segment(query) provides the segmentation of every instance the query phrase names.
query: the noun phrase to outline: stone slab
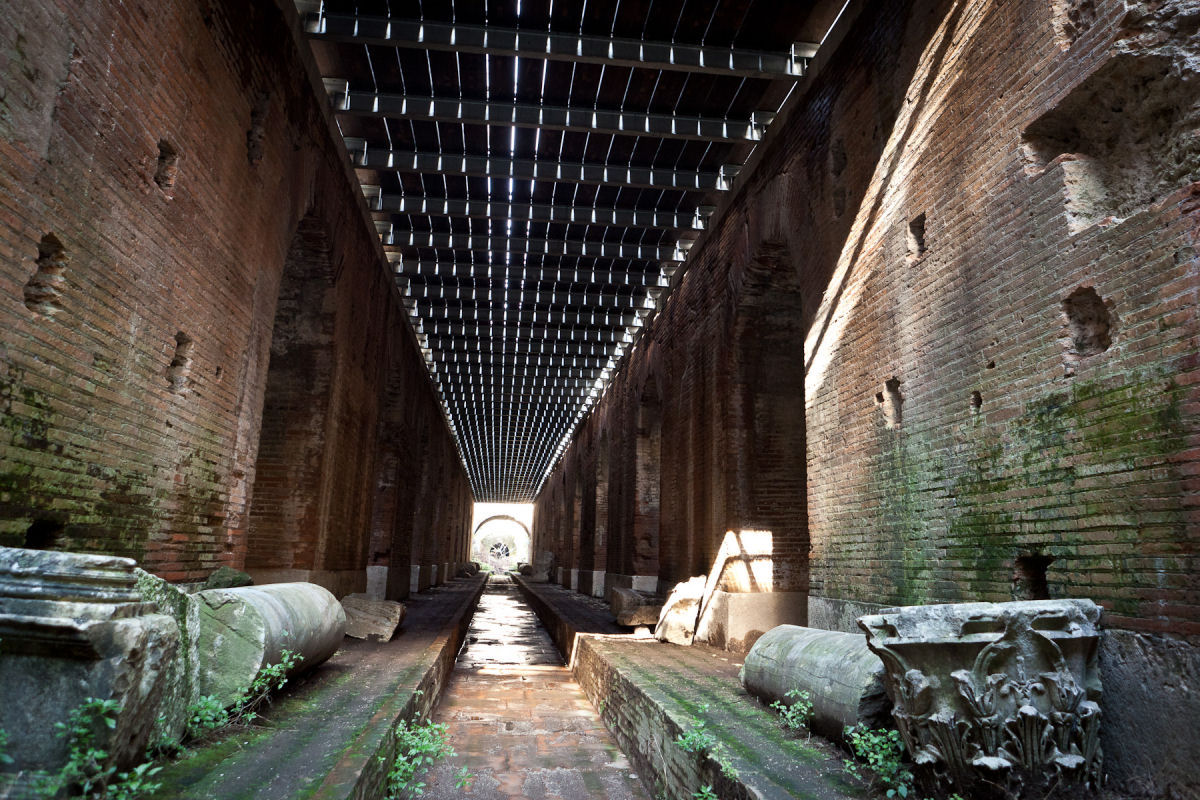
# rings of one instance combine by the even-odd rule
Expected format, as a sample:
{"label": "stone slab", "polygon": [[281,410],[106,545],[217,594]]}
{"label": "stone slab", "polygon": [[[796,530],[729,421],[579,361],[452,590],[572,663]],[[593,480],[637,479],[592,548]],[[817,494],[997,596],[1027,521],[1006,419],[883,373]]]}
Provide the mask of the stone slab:
{"label": "stone slab", "polygon": [[618,624],[627,627],[656,625],[663,605],[663,599],[645,595],[630,589],[616,588],[612,590],[612,610]]}
{"label": "stone slab", "polygon": [[390,641],[405,618],[405,606],[398,602],[372,599],[365,594],[350,594],[340,600],[346,618],[345,635],[360,639],[371,639],[377,641]]}
{"label": "stone slab", "polygon": [[[780,798],[804,797],[813,800],[844,800],[869,797],[866,791],[851,784],[841,767],[842,752],[825,743],[788,737],[781,732],[775,714],[746,696],[737,676],[739,664],[734,654],[700,645],[682,649],[630,634],[612,634],[600,617],[605,607],[593,599],[554,586],[516,579],[518,584],[568,660],[572,673],[648,787],[655,787],[655,795],[678,800],[690,800],[703,785],[711,784],[719,797]],[[675,745],[676,736],[694,727],[696,709],[705,708],[706,729],[724,743],[738,776],[727,779],[712,759],[700,760]]]}
{"label": "stone slab", "polygon": [[654,632],[655,638],[661,641],[686,646],[691,645],[694,637],[701,603],[705,592],[706,576],[701,575],[679,583],[672,589],[663,605]]}
{"label": "stone slab", "polygon": [[394,730],[399,721],[427,715],[442,693],[483,585],[483,577],[456,581],[408,600],[406,625],[391,642],[346,639],[339,653],[283,691],[268,710],[266,725],[197,748],[186,758],[168,766],[156,777],[165,788],[154,796],[158,800],[346,800],[384,797],[385,767],[394,758]]}

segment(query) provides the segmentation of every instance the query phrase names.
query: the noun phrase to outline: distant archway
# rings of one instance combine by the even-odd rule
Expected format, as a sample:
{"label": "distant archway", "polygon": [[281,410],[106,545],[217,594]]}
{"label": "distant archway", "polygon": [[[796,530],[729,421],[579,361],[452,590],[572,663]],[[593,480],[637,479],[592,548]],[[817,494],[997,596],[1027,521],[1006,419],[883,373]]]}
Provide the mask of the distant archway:
{"label": "distant archway", "polygon": [[472,537],[472,559],[482,564],[487,564],[495,571],[504,571],[514,568],[518,563],[530,561],[532,536],[529,527],[514,516],[505,514],[497,514],[484,519],[475,527]]}

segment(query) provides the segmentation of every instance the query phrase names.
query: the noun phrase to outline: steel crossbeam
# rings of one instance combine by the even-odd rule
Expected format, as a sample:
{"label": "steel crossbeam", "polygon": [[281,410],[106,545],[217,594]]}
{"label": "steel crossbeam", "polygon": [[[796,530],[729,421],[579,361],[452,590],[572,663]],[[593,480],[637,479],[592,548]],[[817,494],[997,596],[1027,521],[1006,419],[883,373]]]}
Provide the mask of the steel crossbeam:
{"label": "steel crossbeam", "polygon": [[315,39],[349,43],[520,57],[696,73],[718,76],[795,80],[805,74],[807,63],[817,53],[817,45],[809,43],[795,43],[786,54],[727,47],[649,41],[634,39],[380,17],[325,13],[309,15],[305,21],[306,32]]}

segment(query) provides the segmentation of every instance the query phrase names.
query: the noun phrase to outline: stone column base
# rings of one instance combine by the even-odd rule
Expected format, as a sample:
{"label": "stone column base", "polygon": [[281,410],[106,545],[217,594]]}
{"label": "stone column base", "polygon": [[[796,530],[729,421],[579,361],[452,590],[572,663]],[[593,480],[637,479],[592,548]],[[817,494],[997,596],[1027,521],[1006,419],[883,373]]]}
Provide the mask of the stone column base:
{"label": "stone column base", "polygon": [[702,610],[694,641],[739,653],[747,652],[762,635],[778,625],[787,624],[804,626],[807,621],[807,594],[798,592],[746,592],[732,593],[715,589]]}
{"label": "stone column base", "polygon": [[603,596],[612,605],[612,588],[624,588],[653,595],[658,593],[659,581],[657,575],[626,575],[610,572],[604,572],[603,579],[604,594],[596,596]]}

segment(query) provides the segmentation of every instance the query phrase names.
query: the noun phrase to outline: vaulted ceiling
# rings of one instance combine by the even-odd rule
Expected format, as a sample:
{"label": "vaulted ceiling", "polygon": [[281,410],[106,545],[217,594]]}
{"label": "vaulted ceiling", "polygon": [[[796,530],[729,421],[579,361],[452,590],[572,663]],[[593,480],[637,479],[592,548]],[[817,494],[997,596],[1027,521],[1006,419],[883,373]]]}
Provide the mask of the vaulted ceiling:
{"label": "vaulted ceiling", "polygon": [[718,204],[786,98],[804,78],[806,66],[843,6],[842,0],[509,0],[467,3],[442,0],[298,0],[297,4],[352,159],[478,501],[530,502],[644,326]]}

